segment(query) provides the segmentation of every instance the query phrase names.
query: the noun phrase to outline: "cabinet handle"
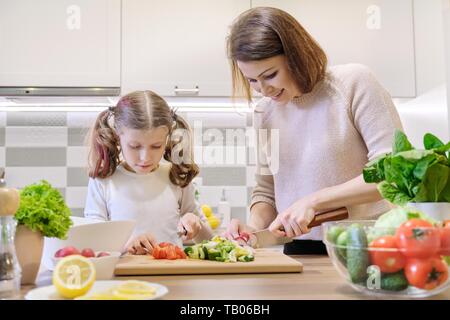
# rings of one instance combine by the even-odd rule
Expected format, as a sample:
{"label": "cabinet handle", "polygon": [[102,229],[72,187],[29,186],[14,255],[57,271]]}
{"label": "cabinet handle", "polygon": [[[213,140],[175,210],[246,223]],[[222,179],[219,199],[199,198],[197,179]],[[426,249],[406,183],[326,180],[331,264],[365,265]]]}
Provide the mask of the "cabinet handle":
{"label": "cabinet handle", "polygon": [[199,88],[198,86],[194,86],[196,87],[192,89],[188,89],[178,88],[178,86],[175,86],[174,91],[176,95],[192,96],[200,94],[199,93]]}

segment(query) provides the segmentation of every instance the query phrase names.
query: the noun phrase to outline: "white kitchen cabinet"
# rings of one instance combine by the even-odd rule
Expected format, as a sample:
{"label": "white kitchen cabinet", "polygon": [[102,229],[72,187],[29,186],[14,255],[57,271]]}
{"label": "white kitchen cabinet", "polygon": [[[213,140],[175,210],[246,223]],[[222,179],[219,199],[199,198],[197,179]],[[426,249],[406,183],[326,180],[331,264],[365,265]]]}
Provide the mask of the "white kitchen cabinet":
{"label": "white kitchen cabinet", "polygon": [[121,0],[0,0],[0,86],[81,87],[120,87],[120,18]]}
{"label": "white kitchen cabinet", "polygon": [[222,1],[200,0],[167,0],[163,1],[155,0],[125,0],[122,5],[122,94],[135,90],[149,89],[165,96],[229,96],[231,92],[231,74],[229,65],[226,55],[226,38],[231,23],[240,13],[250,8],[250,0],[230,0]]}
{"label": "white kitchen cabinet", "polygon": [[327,53],[330,65],[349,63],[361,63],[367,65],[392,95],[396,97],[412,97],[416,95],[415,80],[415,65],[414,44],[413,11],[412,0],[280,0],[252,0],[252,7],[265,6],[276,7],[286,11],[293,15],[319,43]]}

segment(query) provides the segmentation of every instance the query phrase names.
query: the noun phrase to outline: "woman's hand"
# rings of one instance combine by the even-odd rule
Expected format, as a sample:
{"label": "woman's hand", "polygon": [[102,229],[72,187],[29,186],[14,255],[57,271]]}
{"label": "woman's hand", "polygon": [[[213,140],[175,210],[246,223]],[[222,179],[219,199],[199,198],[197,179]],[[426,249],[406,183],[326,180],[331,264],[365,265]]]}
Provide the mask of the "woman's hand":
{"label": "woman's hand", "polygon": [[252,232],[256,230],[242,223],[237,219],[231,219],[231,220],[226,230],[223,234],[224,237],[228,239],[233,240],[240,238],[242,233],[247,233],[247,234]]}
{"label": "woman's hand", "polygon": [[251,233],[257,230],[249,226],[241,223],[238,219],[232,219],[226,231],[221,235],[224,237],[231,240],[236,240],[241,245],[249,245],[253,247],[256,243],[256,237]]}
{"label": "woman's hand", "polygon": [[151,234],[147,233],[146,234],[142,234],[133,238],[131,238],[128,242],[125,247],[128,253],[138,255],[144,255],[148,253],[152,253],[153,249],[157,244],[156,240],[154,238]]}
{"label": "woman's hand", "polygon": [[283,212],[277,216],[275,220],[269,225],[269,230],[277,236],[281,236],[294,237],[311,232],[308,226],[313,220],[315,216],[316,211],[310,198],[308,197],[304,197],[296,202]]}
{"label": "woman's hand", "polygon": [[200,217],[192,213],[187,213],[182,216],[178,225],[178,230],[181,231],[185,230],[185,234],[182,237],[183,240],[189,240],[195,237],[200,231],[202,227]]}

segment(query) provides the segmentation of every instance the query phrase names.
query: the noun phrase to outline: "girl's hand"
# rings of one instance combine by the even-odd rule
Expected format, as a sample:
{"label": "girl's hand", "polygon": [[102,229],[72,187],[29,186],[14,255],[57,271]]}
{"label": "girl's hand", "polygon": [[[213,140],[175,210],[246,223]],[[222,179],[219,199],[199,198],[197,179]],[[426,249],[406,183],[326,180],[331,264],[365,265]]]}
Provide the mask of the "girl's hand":
{"label": "girl's hand", "polygon": [[305,197],[297,201],[291,206],[283,212],[276,217],[269,227],[269,230],[277,236],[281,236],[294,237],[311,232],[308,226],[313,220],[315,216],[315,210],[309,198]]}
{"label": "girl's hand", "polygon": [[202,227],[200,218],[196,215],[192,213],[187,213],[182,216],[178,225],[178,230],[181,231],[186,230],[184,235],[182,237],[183,240],[189,240],[193,238],[198,234]]}
{"label": "girl's hand", "polygon": [[127,244],[126,247],[127,252],[131,254],[140,255],[144,255],[148,253],[152,253],[153,249],[157,244],[156,240],[154,238],[151,234],[147,233],[146,233],[130,239]]}

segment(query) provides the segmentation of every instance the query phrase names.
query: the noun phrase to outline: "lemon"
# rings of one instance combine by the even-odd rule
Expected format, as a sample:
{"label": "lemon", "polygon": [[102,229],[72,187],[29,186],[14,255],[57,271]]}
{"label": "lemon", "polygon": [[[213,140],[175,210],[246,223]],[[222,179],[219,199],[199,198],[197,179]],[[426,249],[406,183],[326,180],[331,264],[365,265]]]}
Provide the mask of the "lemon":
{"label": "lemon", "polygon": [[208,222],[210,225],[212,229],[216,229],[220,224],[220,220],[215,216],[213,215],[207,218]]}
{"label": "lemon", "polygon": [[118,299],[135,300],[140,300],[152,298],[156,293],[156,289],[152,286],[146,282],[142,281],[134,280],[130,280],[120,284],[111,290],[112,294],[113,294],[114,298]]}
{"label": "lemon", "polygon": [[57,264],[53,272],[52,281],[58,292],[63,298],[74,298],[86,294],[95,282],[96,272],[94,265],[89,259],[79,255],[72,255],[62,258]]}
{"label": "lemon", "polygon": [[207,218],[213,215],[213,212],[211,207],[205,204],[204,203],[201,207],[203,213]]}

